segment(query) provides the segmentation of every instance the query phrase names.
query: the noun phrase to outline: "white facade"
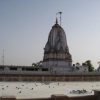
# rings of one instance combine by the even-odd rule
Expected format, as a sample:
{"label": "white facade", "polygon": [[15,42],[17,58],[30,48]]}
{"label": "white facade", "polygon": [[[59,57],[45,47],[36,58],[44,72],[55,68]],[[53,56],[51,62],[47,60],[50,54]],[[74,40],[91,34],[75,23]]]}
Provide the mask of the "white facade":
{"label": "white facade", "polygon": [[71,62],[62,61],[58,60],[59,61],[47,61],[43,62],[43,66],[45,67],[49,67],[47,68],[52,67],[67,67],[72,65]]}
{"label": "white facade", "polygon": [[43,66],[48,68],[50,72],[54,74],[55,72],[55,74],[58,73],[56,74],[60,73],[59,74],[63,73],[64,74],[68,72],[72,72],[72,69],[71,62],[61,61],[46,61],[48,62],[43,62]]}

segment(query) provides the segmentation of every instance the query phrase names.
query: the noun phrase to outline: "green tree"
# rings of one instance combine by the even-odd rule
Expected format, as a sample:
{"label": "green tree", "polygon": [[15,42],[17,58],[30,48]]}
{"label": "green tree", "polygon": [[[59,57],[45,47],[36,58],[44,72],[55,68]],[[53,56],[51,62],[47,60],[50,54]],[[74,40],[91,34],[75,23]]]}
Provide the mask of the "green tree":
{"label": "green tree", "polygon": [[94,70],[94,68],[91,62],[91,60],[87,60],[86,62],[85,60],[85,63],[88,67],[89,72],[95,71]]}

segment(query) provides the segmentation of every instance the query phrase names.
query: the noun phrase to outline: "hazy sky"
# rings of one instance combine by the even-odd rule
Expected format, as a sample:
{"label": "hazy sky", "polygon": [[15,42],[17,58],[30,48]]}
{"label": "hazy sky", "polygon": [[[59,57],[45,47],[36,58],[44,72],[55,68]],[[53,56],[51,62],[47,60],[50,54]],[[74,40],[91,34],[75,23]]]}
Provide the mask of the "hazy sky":
{"label": "hazy sky", "polygon": [[3,48],[4,50],[4,58],[5,64],[13,65],[30,65],[34,62],[37,62],[43,59],[43,55],[44,51],[43,49],[47,41],[48,37],[48,35],[51,29],[55,22],[56,14],[57,12],[61,11],[63,12],[62,17],[62,26],[66,32],[67,40],[70,52],[72,55],[73,63],[79,62],[81,63],[87,60],[91,60],[94,66],[97,67],[97,62],[100,61],[100,0],[0,0],[0,64],[4,63],[2,58],[3,54]]}

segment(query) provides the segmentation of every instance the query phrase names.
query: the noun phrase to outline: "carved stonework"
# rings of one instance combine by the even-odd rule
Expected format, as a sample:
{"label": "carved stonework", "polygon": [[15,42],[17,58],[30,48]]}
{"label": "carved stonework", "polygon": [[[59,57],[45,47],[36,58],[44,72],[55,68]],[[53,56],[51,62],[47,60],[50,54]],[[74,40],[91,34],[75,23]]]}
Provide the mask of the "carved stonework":
{"label": "carved stonework", "polygon": [[[57,23],[52,27],[52,28],[49,34],[48,40],[45,46],[44,51],[44,55],[43,62],[47,63],[49,65],[45,65],[48,66],[51,64],[47,62],[52,61],[56,62],[55,61],[57,62],[60,61],[61,63],[61,61],[65,63],[64,66],[67,66],[72,64],[72,60],[71,56],[69,52],[69,50],[66,39],[66,35],[62,27]],[[68,63],[67,65],[65,64]],[[59,66],[58,64],[57,66]]]}

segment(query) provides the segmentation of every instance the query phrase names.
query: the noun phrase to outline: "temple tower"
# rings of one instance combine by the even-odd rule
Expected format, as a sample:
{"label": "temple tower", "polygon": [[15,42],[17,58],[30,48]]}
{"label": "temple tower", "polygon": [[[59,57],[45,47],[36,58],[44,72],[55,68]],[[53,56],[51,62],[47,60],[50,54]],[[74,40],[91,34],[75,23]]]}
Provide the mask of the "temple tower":
{"label": "temple tower", "polygon": [[50,68],[51,69],[58,69],[58,68],[62,70],[63,69],[67,69],[68,71],[71,70],[72,62],[72,58],[70,52],[69,54],[69,49],[67,43],[65,31],[63,29],[58,23],[57,19],[56,18],[56,22],[53,26],[49,34],[47,43],[46,44],[44,50],[43,66],[46,67]]}

